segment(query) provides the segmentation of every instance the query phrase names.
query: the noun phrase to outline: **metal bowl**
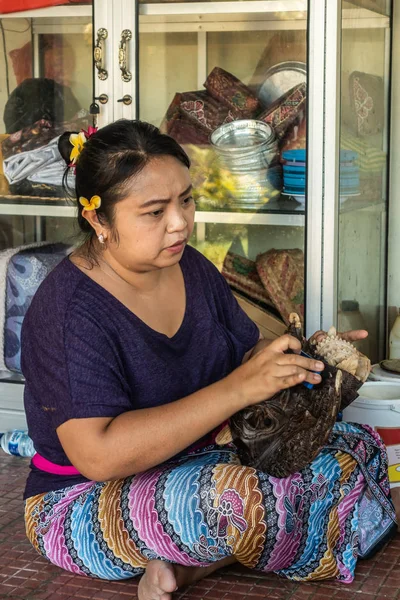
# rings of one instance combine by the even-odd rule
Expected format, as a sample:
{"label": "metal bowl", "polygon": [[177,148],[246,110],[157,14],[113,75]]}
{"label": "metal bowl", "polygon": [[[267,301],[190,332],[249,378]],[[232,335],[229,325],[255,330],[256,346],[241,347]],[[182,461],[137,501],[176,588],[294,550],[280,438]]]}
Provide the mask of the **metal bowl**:
{"label": "metal bowl", "polygon": [[217,128],[211,135],[211,142],[217,152],[223,160],[227,168],[234,172],[240,173],[264,169],[270,165],[276,158],[278,150],[278,145],[273,130],[270,125],[262,121],[252,120],[238,120],[223,125]]}
{"label": "metal bowl", "polygon": [[305,63],[293,61],[278,63],[272,67],[266,72],[264,81],[261,85],[258,91],[258,97],[264,106],[268,107],[279,98],[292,88],[301,83],[306,82],[307,78],[307,67]]}

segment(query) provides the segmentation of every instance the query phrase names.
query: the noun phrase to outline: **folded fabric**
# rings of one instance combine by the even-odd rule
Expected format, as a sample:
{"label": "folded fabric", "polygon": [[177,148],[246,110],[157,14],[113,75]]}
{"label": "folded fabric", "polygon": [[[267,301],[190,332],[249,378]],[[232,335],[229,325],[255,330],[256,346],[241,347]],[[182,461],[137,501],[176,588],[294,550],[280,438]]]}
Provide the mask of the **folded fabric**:
{"label": "folded fabric", "polygon": [[204,85],[210,95],[217,100],[230,109],[235,118],[254,118],[260,111],[262,107],[259,100],[251,91],[248,87],[232,74],[219,67],[215,67],[209,75]]}
{"label": "folded fabric", "polygon": [[56,244],[34,244],[18,248],[8,249],[0,253],[0,288],[1,292],[0,305],[0,370],[7,370],[21,372],[20,361],[21,339],[21,329],[23,321],[32,299],[38,287],[50,271],[71,251],[72,247],[61,243]]}
{"label": "folded fabric", "polygon": [[235,117],[231,110],[217,101],[205,91],[196,91],[179,94],[179,107],[180,111],[205,127],[210,132],[214,131],[217,127],[225,123],[233,121]]}
{"label": "folded fabric", "polygon": [[267,291],[270,298],[278,310],[285,323],[289,324],[289,313],[296,312],[303,320],[304,316],[304,255],[302,250],[298,249],[280,250],[272,249],[256,257],[256,266],[258,273],[263,285]]}
{"label": "folded fabric", "polygon": [[7,159],[12,156],[19,153],[28,151],[47,145],[57,135],[54,130],[53,123],[45,119],[41,119],[32,125],[12,134],[6,139],[2,141],[2,149],[3,159]]}
{"label": "folded fabric", "polygon": [[[57,185],[62,185],[62,178],[65,168],[65,164],[58,149],[58,145],[59,135],[44,146],[28,151],[19,153],[6,158],[3,163],[4,174],[10,184],[13,184],[33,176],[33,181],[44,181],[40,177],[40,173],[45,171],[47,167],[48,173],[47,182]],[[53,168],[50,175],[49,167]],[[57,168],[52,167],[55,163]]]}
{"label": "folded fabric", "polygon": [[296,123],[300,123],[305,113],[306,103],[306,83],[301,83],[292,88],[277,100],[265,111],[258,116],[258,120],[264,121],[272,126],[278,139],[282,140],[286,135],[289,129]]}
{"label": "folded fabric", "polygon": [[200,124],[195,122],[186,116],[178,114],[166,124],[166,133],[175,139],[178,143],[184,145],[186,144],[209,145],[209,132]]}
{"label": "folded fabric", "polygon": [[205,132],[210,133],[220,125],[235,119],[230,109],[220,103],[213,98],[205,91],[191,91],[193,92],[176,93],[167,111],[165,119],[167,126],[172,121],[181,117],[186,117],[193,121]]}
{"label": "folded fabric", "polygon": [[[32,182],[39,183],[49,184],[59,186],[63,186],[63,180],[66,169],[66,165],[64,160],[59,160],[47,165],[44,168],[38,169],[38,171],[30,175],[27,179]],[[68,176],[69,181],[74,178],[74,174],[69,171]]]}
{"label": "folded fabric", "polygon": [[243,294],[250,299],[259,303],[273,306],[269,296],[265,288],[262,283],[257,270],[255,262],[237,254],[232,252],[228,252],[225,257],[221,272],[232,289]]}
{"label": "folded fabric", "polygon": [[83,110],[77,113],[71,121],[66,121],[58,123],[54,123],[50,120],[42,119],[37,121],[31,125],[20,130],[12,134],[2,142],[2,148],[3,158],[6,159],[13,155],[23,152],[29,151],[46,145],[56,137],[61,135],[65,131],[78,131],[81,129],[87,129],[89,123],[87,111]]}
{"label": "folded fabric", "polygon": [[382,77],[356,71],[350,75],[349,83],[350,87],[350,98],[353,111],[355,118],[355,130],[358,135],[363,136],[374,135],[383,131],[384,121],[384,83]]}

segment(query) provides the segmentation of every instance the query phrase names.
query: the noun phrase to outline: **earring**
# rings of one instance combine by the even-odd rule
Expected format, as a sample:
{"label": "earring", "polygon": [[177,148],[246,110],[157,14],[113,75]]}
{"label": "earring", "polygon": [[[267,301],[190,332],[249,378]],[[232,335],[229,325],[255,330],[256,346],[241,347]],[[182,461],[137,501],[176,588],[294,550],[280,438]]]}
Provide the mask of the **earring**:
{"label": "earring", "polygon": [[103,233],[101,233],[100,235],[99,233],[98,240],[100,244],[104,244],[105,243],[105,239]]}

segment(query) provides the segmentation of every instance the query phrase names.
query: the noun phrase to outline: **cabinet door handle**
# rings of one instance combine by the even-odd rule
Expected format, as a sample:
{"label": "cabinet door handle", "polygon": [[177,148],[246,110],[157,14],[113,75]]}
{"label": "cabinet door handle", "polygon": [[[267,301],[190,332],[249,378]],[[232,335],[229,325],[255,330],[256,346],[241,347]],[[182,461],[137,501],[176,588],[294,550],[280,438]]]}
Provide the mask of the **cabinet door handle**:
{"label": "cabinet door handle", "polygon": [[121,32],[121,40],[120,40],[118,57],[119,61],[119,66],[121,73],[121,77],[122,81],[127,82],[131,81],[132,77],[132,73],[128,70],[127,65],[128,61],[127,48],[127,41],[132,40],[132,33],[130,29],[126,29]]}
{"label": "cabinet door handle", "polygon": [[125,94],[123,97],[123,98],[118,99],[117,102],[120,102],[127,106],[132,104],[132,96],[128,94]]}
{"label": "cabinet door handle", "polygon": [[94,48],[94,53],[93,51],[95,65],[97,72],[98,78],[101,80],[106,80],[108,77],[108,71],[104,68],[103,61],[105,54],[105,41],[108,36],[108,31],[104,28],[100,28],[97,32],[97,37]]}

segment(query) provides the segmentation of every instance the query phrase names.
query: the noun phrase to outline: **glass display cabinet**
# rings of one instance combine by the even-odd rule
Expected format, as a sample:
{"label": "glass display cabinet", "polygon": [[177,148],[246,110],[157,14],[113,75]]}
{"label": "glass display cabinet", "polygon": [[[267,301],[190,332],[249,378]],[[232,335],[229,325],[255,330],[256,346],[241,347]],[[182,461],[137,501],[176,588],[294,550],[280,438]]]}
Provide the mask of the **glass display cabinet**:
{"label": "glass display cabinet", "polygon": [[339,219],[337,227],[337,304],[339,329],[364,328],[369,331],[369,338],[360,344],[360,348],[375,361],[385,356],[386,299],[386,253],[387,231],[390,104],[390,88],[391,2],[377,1],[365,3],[373,11],[366,27],[360,26],[362,8],[354,8],[351,18],[342,17],[341,54],[341,83],[339,137],[340,154],[339,171]]}
{"label": "glass display cabinet", "polygon": [[[64,130],[78,130],[96,122],[99,127],[119,118],[140,118],[156,125],[183,145],[191,159],[197,207],[193,244],[218,266],[243,304],[284,323],[293,309],[303,317],[307,334],[334,324],[343,329],[366,327],[371,334],[363,349],[375,362],[385,354],[385,304],[389,155],[389,114],[392,14],[386,0],[224,0],[195,2],[134,2],[130,0],[96,0],[89,2],[50,0],[0,0],[1,67],[0,248],[4,257],[2,287],[3,306],[10,306],[5,275],[24,244],[33,255],[47,244],[76,244],[75,208],[62,189],[63,168],[57,150],[57,138]],[[0,412],[14,422],[15,398],[22,395],[22,375],[7,360],[7,348],[3,349]],[[7,309],[1,327],[6,331]],[[19,328],[23,311],[18,312]]]}

